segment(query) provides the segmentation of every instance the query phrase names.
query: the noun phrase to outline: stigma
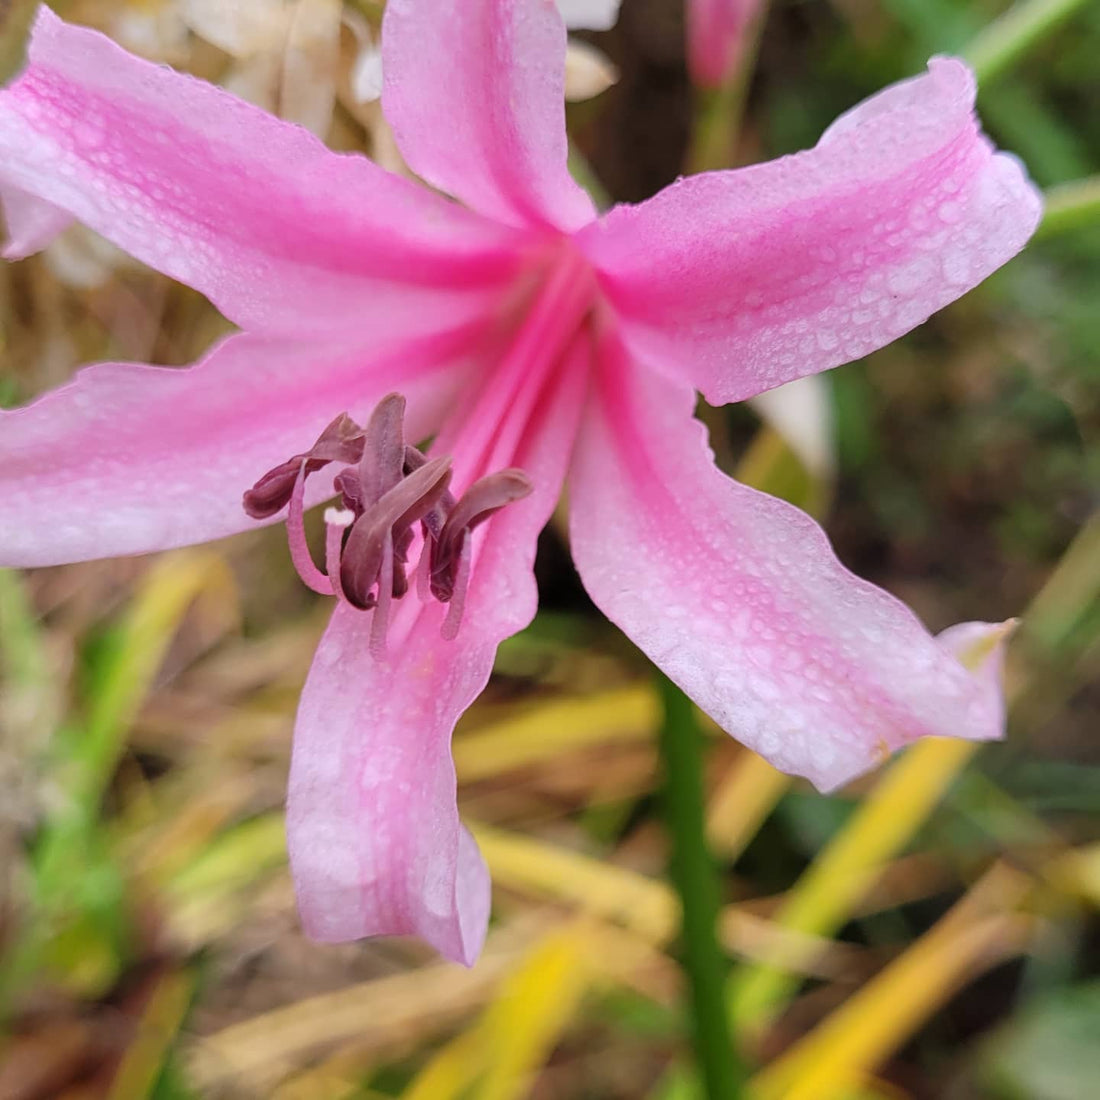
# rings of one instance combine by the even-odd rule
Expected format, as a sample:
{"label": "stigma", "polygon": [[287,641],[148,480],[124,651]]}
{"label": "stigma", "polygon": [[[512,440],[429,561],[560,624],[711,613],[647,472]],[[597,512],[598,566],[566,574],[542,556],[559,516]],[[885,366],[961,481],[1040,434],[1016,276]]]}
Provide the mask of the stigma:
{"label": "stigma", "polygon": [[[452,464],[448,457],[431,457],[404,439],[405,397],[394,392],[381,400],[362,428],[345,413],[333,419],[310,448],[268,471],[244,495],[243,508],[252,518],[267,519],[287,508],[288,545],[296,570],[307,587],[373,615],[370,646],[377,656],[383,653],[392,604],[410,592],[410,574],[416,575],[419,598],[449,605],[441,630],[446,639],[456,638],[461,623],[472,564],[471,532],[504,507],[527,496],[533,490],[529,476],[518,468],[507,468],[475,480],[458,498],[451,492]],[[320,569],[313,560],[304,531],[304,498],[307,479],[333,463],[340,466],[332,485],[341,505],[325,510],[325,569]],[[410,568],[410,557],[420,531],[419,561]]]}

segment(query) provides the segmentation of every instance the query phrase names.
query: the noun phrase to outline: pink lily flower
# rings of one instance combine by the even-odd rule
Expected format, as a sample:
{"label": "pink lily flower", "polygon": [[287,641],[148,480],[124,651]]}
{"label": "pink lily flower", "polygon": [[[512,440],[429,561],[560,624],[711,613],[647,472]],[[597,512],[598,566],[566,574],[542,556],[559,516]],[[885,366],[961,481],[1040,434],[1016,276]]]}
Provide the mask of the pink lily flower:
{"label": "pink lily flower", "polygon": [[[572,554],[593,601],[724,728],[779,767],[833,789],[919,736],[1000,737],[1004,718],[995,657],[971,673],[955,654],[996,628],[966,623],[934,639],[902,603],[843,569],[818,526],[797,509],[737,484],[716,469],[693,407],[697,390],[713,403],[733,402],[866,354],[911,329],[1015,255],[1038,223],[1041,201],[1014,158],[995,152],[973,116],[974,78],[960,61],[945,59],[844,114],[811,150],[764,165],[685,178],[648,201],[601,215],[567,173],[562,91],[565,28],[552,0],[388,0],[384,26],[384,109],[409,166],[437,191],[389,174],[360,156],[333,154],[310,135],[197,80],[136,59],[99,35],[41,12],[24,74],[0,94],[0,183],[7,201],[11,258],[41,247],[69,217],[82,221],[140,259],[201,291],[240,328],[187,370],[118,363],[93,366],[27,407],[0,413],[0,563],[26,567],[153,551],[228,535],[255,525],[240,503],[273,522],[289,503],[292,547],[304,578],[339,598],[300,700],[287,801],[289,850],[305,930],[322,941],[411,932],[467,965],[479,954],[491,903],[487,869],[458,816],[450,737],[457,718],[487,683],[498,642],[525,626],[535,613],[534,545],[569,475]],[[344,507],[328,514],[328,575],[307,559],[299,510],[333,494],[332,472]],[[427,455],[406,444],[431,438]]]}
{"label": "pink lily flower", "polygon": [[718,88],[730,78],[740,62],[746,34],[752,21],[762,6],[763,0],[687,0],[685,12],[687,28],[686,40],[688,69],[695,84],[705,88]]}

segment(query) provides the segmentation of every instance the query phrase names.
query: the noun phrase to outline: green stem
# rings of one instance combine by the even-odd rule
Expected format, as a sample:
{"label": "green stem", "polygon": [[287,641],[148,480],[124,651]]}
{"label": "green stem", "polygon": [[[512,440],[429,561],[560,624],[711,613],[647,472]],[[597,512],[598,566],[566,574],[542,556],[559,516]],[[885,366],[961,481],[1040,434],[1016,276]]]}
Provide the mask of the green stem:
{"label": "green stem", "polygon": [[657,675],[665,712],[658,743],[664,766],[664,810],[670,841],[669,874],[682,902],[682,941],[683,965],[689,985],[693,1040],[698,1068],[708,1100],[731,1100],[741,1095],[741,1085],[748,1076],[732,1045],[724,993],[727,961],[717,941],[716,926],[720,908],[719,878],[705,839],[702,735],[688,698],[661,674]]}
{"label": "green stem", "polygon": [[1041,239],[1094,225],[1100,224],[1100,174],[1083,179],[1061,184],[1051,188],[1045,194],[1045,210],[1043,219],[1036,233],[1036,238]]}
{"label": "green stem", "polygon": [[686,165],[690,174],[731,167],[735,160],[739,126],[745,98],[746,83],[742,78],[742,70],[738,69],[733,78],[716,89],[697,89],[693,133]]}
{"label": "green stem", "polygon": [[987,84],[1001,75],[1019,58],[1078,9],[1082,8],[1088,0],[1020,0],[1014,6],[984,29],[965,52],[965,57],[974,69],[980,84]]}
{"label": "green stem", "polygon": [[693,131],[686,165],[688,174],[731,168],[736,164],[737,143],[751,76],[754,70],[760,35],[766,15],[767,4],[762,2],[745,30],[745,36],[737,63],[721,86],[716,89],[696,88]]}

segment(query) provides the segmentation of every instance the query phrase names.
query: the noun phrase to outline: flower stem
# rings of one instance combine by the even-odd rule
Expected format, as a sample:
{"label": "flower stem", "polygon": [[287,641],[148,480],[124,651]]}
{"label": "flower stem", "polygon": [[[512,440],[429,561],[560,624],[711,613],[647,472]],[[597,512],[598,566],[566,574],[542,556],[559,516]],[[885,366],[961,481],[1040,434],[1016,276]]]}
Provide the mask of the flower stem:
{"label": "flower stem", "polygon": [[669,873],[683,906],[681,930],[683,965],[689,986],[692,1035],[699,1074],[708,1100],[731,1100],[741,1095],[741,1085],[748,1076],[732,1044],[724,993],[727,963],[715,936],[720,894],[718,874],[705,839],[702,735],[688,698],[660,673],[658,683],[665,711],[659,737],[659,747],[664,767],[663,805],[670,842]]}
{"label": "flower stem", "polygon": [[741,115],[743,110],[746,88],[739,72],[717,89],[697,89],[693,134],[687,163],[689,174],[731,167],[734,161]]}
{"label": "flower stem", "polygon": [[974,69],[980,84],[986,84],[1000,76],[1038,41],[1052,31],[1064,20],[1085,4],[1088,0],[1020,0],[1012,8],[988,25],[974,40],[965,53],[965,57]]}
{"label": "flower stem", "polygon": [[718,89],[696,88],[692,138],[686,160],[686,171],[692,174],[705,171],[727,169],[735,166],[740,128],[767,7],[767,3],[761,3],[745,28],[738,61]]}
{"label": "flower stem", "polygon": [[1036,239],[1045,239],[1062,233],[1100,224],[1100,174],[1054,186],[1045,193],[1045,214],[1036,234]]}

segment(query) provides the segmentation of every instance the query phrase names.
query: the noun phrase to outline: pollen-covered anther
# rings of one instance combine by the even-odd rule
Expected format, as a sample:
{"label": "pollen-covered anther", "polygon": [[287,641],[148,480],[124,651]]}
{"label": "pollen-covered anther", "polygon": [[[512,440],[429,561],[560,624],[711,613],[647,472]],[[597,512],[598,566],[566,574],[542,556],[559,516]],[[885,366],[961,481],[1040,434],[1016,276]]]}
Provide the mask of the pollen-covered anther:
{"label": "pollen-covered anther", "polygon": [[[362,611],[372,610],[371,647],[376,654],[383,652],[392,601],[407,594],[409,557],[418,523],[423,535],[421,595],[450,605],[441,631],[447,639],[455,637],[460,623],[471,566],[470,532],[503,507],[531,493],[531,481],[522,470],[510,468],[480,478],[458,500],[448,491],[453,473],[449,457],[431,458],[403,440],[404,397],[393,393],[380,402],[363,429],[344,413],[326,428],[312,448],[268,471],[244,497],[244,509],[255,518],[268,518],[288,505],[287,531],[291,557],[303,582],[319,593],[330,594]],[[316,567],[306,540],[303,517],[306,479],[333,461],[345,464],[332,482],[343,507],[325,509],[325,572]]]}

